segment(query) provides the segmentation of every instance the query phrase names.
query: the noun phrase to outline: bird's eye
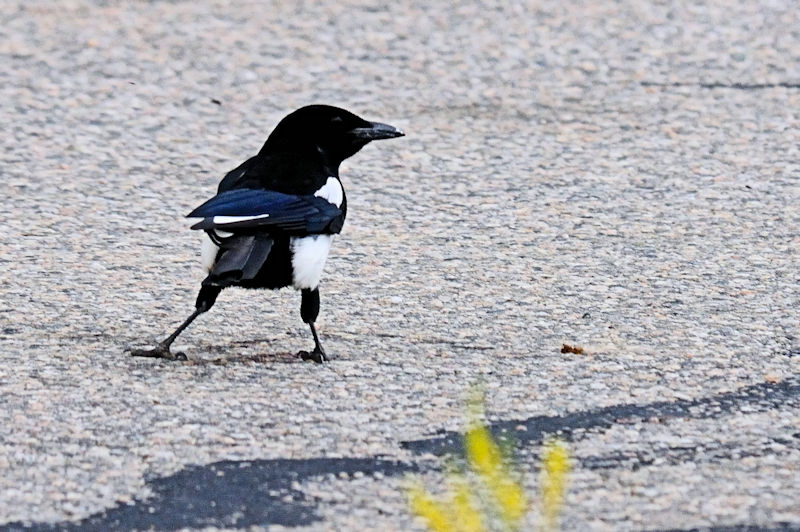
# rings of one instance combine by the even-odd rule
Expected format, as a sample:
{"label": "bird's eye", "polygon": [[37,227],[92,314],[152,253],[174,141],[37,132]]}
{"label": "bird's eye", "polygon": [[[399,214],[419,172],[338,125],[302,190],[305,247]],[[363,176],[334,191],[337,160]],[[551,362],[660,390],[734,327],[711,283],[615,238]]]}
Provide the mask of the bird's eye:
{"label": "bird's eye", "polygon": [[342,117],[338,116],[334,116],[331,120],[331,123],[340,123],[343,121]]}

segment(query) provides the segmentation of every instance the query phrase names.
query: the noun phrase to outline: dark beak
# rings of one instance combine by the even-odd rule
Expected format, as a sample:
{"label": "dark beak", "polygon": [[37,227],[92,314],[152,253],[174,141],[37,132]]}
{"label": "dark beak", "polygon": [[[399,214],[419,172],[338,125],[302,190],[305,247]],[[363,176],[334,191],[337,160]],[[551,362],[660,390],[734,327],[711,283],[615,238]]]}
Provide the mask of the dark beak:
{"label": "dark beak", "polygon": [[368,127],[356,128],[350,131],[355,135],[356,138],[367,141],[394,138],[404,136],[403,132],[393,126],[387,124],[376,122],[370,122]]}

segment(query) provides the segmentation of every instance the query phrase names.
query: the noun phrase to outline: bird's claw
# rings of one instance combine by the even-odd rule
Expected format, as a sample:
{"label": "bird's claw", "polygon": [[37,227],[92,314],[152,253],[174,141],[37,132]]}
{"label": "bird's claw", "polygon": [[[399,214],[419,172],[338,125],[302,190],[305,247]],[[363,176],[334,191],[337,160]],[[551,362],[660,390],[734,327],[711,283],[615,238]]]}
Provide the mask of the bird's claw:
{"label": "bird's claw", "polygon": [[311,360],[317,363],[321,363],[331,360],[322,349],[317,346],[312,352],[304,351],[300,351],[298,354],[302,360],[307,361]]}
{"label": "bird's claw", "polygon": [[184,361],[188,360],[187,356],[182,352],[171,353],[169,347],[161,344],[152,349],[131,349],[130,352],[131,356],[140,357],[159,358],[167,360]]}

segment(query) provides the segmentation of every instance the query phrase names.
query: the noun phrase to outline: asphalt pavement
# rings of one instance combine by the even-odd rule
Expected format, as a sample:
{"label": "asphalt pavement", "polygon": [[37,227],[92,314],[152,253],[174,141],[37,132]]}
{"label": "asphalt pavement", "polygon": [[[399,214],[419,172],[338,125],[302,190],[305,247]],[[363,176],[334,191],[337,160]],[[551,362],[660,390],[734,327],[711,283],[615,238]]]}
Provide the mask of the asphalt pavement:
{"label": "asphalt pavement", "polygon": [[[800,531],[800,12],[791,1],[405,2],[11,1],[0,4],[0,171],[5,195],[0,237],[0,530],[424,530],[407,509],[405,490],[412,478],[440,491],[449,454],[459,454],[466,398],[474,385],[485,390],[487,423],[498,436],[511,435],[527,490],[536,498],[540,442],[556,434],[565,441],[574,460],[561,522],[563,530]],[[294,291],[229,291],[177,341],[185,363],[130,358],[124,350],[153,344],[190,314],[201,279],[198,237],[183,216],[212,195],[223,174],[257,151],[280,117],[309,103],[328,103],[404,129],[407,137],[368,146],[341,168],[349,209],[344,230],[333,246],[322,283],[319,331],[334,361],[324,365],[302,362],[295,353],[313,347]],[[561,353],[563,344],[581,348],[583,353]]]}

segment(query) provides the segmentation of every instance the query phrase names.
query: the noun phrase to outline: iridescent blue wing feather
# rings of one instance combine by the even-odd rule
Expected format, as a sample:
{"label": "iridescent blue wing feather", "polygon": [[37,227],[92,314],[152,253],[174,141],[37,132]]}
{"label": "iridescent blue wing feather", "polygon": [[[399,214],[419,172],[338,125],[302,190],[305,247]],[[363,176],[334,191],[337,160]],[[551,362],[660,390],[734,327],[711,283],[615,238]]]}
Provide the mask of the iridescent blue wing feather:
{"label": "iridescent blue wing feather", "polygon": [[245,189],[237,189],[224,192],[212,198],[191,212],[187,217],[203,219],[193,225],[191,229],[204,230],[212,230],[216,229],[233,232],[244,230],[252,231],[277,232],[294,235],[304,235],[326,233],[338,233],[341,229],[342,211],[324,198],[308,195],[291,195],[267,190]]}

